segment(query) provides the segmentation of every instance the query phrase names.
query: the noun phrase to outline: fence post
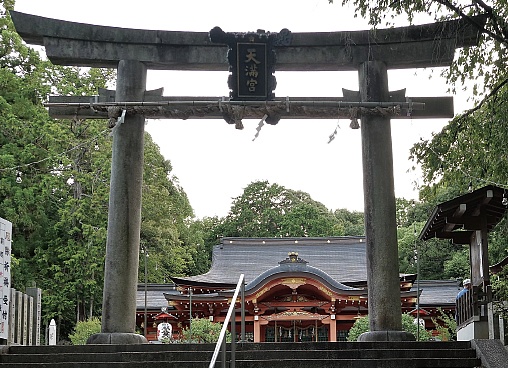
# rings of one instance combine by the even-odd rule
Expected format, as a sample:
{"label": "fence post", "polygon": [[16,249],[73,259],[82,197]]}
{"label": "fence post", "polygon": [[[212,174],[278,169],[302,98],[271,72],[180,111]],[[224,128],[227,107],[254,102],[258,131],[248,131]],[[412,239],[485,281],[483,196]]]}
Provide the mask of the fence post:
{"label": "fence post", "polygon": [[27,335],[28,333],[27,344],[30,346],[34,345],[33,344],[33,314],[34,310],[33,309],[34,305],[34,301],[32,297],[27,295],[28,299],[28,318],[27,320],[28,324],[28,328]]}
{"label": "fence post", "polygon": [[15,327],[16,323],[15,318],[15,299],[16,291],[13,287],[10,290],[10,299],[9,314],[10,312],[9,321],[9,337],[8,341],[10,345],[15,343]]}
{"label": "fence post", "polygon": [[40,288],[35,287],[31,287],[26,289],[26,293],[33,298],[32,320],[31,324],[32,326],[32,344],[37,346],[40,345],[41,321],[41,297],[42,293]]}
{"label": "fence post", "polygon": [[28,346],[28,330],[29,324],[28,320],[29,300],[29,296],[25,294],[22,294],[22,345],[26,346],[27,344]]}
{"label": "fence post", "polygon": [[16,323],[15,321],[16,330],[15,343],[21,345],[22,343],[22,294],[20,291],[16,291],[15,302],[15,307]]}

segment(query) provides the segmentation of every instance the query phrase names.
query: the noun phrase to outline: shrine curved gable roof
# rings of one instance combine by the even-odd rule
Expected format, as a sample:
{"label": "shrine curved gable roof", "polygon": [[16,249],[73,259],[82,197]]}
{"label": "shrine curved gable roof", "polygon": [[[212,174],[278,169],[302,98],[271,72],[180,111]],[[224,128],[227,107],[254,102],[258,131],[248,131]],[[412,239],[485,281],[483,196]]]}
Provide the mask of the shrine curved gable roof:
{"label": "shrine curved gable roof", "polygon": [[310,277],[319,279],[323,283],[334,289],[342,291],[347,290],[349,291],[354,290],[363,290],[353,287],[347,286],[333,279],[325,272],[315,267],[309,266],[305,263],[285,263],[266,271],[246,285],[245,289],[246,293],[252,291],[261,287],[269,280],[275,279],[279,277]]}
{"label": "shrine curved gable roof", "polygon": [[229,237],[221,239],[221,243],[213,248],[212,266],[207,273],[195,276],[171,279],[177,284],[195,286],[233,287],[237,284],[240,274],[244,273],[246,285],[252,283],[263,274],[268,275],[275,273],[279,262],[287,258],[290,252],[298,253],[299,257],[308,262],[307,268],[315,275],[320,277],[332,285],[347,287],[341,284],[367,281],[365,245],[365,237],[292,238],[241,238]]}

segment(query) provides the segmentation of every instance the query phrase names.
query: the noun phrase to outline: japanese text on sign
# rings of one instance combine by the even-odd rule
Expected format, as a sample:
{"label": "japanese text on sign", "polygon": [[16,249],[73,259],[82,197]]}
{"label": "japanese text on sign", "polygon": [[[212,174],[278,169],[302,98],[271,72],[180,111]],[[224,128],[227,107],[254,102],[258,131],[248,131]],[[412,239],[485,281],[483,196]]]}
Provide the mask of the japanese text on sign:
{"label": "japanese text on sign", "polygon": [[266,44],[262,43],[238,43],[237,46],[238,77],[237,82],[238,97],[256,97],[263,98],[267,96],[267,81]]}
{"label": "japanese text on sign", "polygon": [[9,313],[8,313],[11,294],[10,286],[11,282],[11,245],[12,223],[4,219],[0,218],[0,261],[1,265],[0,272],[0,277],[2,281],[0,284],[0,317],[1,321],[0,326],[0,339],[8,339],[8,327]]}

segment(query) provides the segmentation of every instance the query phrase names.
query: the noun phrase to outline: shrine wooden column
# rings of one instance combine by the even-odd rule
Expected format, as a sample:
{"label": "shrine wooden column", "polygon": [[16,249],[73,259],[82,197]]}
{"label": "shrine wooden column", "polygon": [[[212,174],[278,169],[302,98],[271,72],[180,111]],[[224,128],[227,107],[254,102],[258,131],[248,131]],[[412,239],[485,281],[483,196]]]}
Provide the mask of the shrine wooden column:
{"label": "shrine wooden column", "polygon": [[[369,322],[370,332],[361,335],[358,341],[383,341],[392,340],[396,341],[415,340],[412,334],[402,331],[400,291],[398,268],[398,256],[396,216],[394,186],[390,117],[384,117],[379,115],[361,116],[362,161],[363,165],[364,202],[365,217],[367,268]],[[379,61],[368,61],[361,64],[359,71],[360,97],[362,102],[376,101],[381,102],[389,100],[388,80],[386,63]]]}
{"label": "shrine wooden column", "polygon": [[261,336],[260,325],[260,321],[256,319],[254,321],[254,342],[261,342]]}
{"label": "shrine wooden column", "polygon": [[337,337],[336,322],[335,315],[331,315],[330,317],[334,317],[330,319],[329,337],[329,341],[331,342],[335,342],[337,341]]}

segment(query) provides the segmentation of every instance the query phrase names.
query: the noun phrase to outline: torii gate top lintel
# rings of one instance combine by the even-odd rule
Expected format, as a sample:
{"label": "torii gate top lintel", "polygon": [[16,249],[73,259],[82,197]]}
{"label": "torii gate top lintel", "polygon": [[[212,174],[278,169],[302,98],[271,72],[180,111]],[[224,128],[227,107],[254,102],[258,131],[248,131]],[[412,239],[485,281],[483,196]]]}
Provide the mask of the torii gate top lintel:
{"label": "torii gate top lintel", "polygon": [[[228,47],[211,43],[207,32],[185,32],[131,29],[101,26],[64,21],[11,11],[11,16],[17,31],[27,43],[45,46],[47,56],[55,64],[74,66],[103,67],[116,68],[120,60],[137,60],[143,62],[148,69],[171,70],[197,70],[220,71],[229,69],[225,55]],[[290,46],[276,46],[277,54],[276,70],[287,71],[312,71],[357,70],[361,63],[371,60],[384,61],[389,69],[448,66],[453,59],[456,48],[477,45],[479,33],[472,25],[462,20],[456,20],[424,25],[366,31],[306,33],[293,33]],[[481,18],[477,18],[479,24],[485,21]],[[316,47],[320,47],[320,52],[316,53]]]}

